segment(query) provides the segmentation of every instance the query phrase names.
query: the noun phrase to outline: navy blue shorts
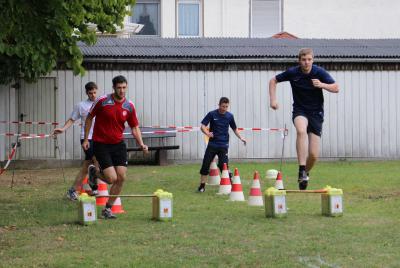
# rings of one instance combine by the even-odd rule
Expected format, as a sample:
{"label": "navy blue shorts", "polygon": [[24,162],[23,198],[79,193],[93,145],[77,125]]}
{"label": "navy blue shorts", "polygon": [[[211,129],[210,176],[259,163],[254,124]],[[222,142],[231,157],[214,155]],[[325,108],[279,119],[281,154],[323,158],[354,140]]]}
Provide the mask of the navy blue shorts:
{"label": "navy blue shorts", "polygon": [[222,172],[223,165],[225,162],[228,166],[229,159],[228,158],[228,149],[226,148],[220,148],[209,146],[207,146],[204,156],[202,166],[200,170],[200,174],[203,175],[207,175],[209,174],[210,166],[211,162],[212,162],[216,155],[218,155],[218,166],[221,172]]}
{"label": "navy blue shorts", "polygon": [[[94,156],[93,145],[93,141],[91,140],[89,140],[89,146],[88,150],[84,150],[85,156],[85,160],[92,160],[93,156]],[[81,144],[81,146],[84,140],[82,139],[80,140]]]}
{"label": "navy blue shorts", "polygon": [[324,120],[324,113],[323,111],[319,111],[307,112],[297,110],[293,110],[292,119],[294,124],[294,119],[298,116],[303,116],[307,118],[308,122],[307,129],[307,133],[312,133],[316,135],[321,137],[322,133],[322,127]]}

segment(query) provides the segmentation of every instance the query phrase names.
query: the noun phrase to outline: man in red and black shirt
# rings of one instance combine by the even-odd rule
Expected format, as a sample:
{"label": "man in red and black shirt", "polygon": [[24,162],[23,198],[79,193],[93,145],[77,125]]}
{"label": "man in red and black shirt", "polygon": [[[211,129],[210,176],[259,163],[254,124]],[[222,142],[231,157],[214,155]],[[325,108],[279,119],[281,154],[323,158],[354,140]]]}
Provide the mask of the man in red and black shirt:
{"label": "man in red and black shirt", "polygon": [[[86,151],[89,146],[88,137],[93,118],[96,117],[93,132],[93,146],[94,154],[102,171],[100,173],[93,165],[89,166],[89,185],[95,192],[97,189],[97,182],[96,177],[112,185],[110,191],[110,195],[119,195],[122,189],[123,182],[126,178],[127,164],[127,156],[126,145],[123,139],[123,133],[126,121],[132,130],[132,134],[143,151],[147,154],[148,148],[143,142],[135,109],[133,103],[125,98],[125,94],[127,89],[127,79],[123,76],[117,76],[112,79],[114,93],[100,97],[93,105],[86,120],[84,140],[82,146]],[[102,212],[102,216],[107,219],[111,219],[116,218],[110,210],[116,198],[111,196]]]}

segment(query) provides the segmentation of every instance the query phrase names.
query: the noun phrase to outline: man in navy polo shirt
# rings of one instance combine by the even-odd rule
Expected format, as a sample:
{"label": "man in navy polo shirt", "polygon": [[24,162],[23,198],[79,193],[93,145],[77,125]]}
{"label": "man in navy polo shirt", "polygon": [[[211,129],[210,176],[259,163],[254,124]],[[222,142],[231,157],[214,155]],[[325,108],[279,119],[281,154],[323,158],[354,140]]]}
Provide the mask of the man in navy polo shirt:
{"label": "man in navy polo shirt", "polygon": [[[198,192],[204,192],[207,176],[209,172],[210,165],[216,155],[218,155],[218,165],[220,170],[222,170],[224,162],[228,164],[229,132],[229,127],[231,127],[237,137],[246,145],[246,141],[240,134],[238,130],[232,113],[228,112],[229,104],[229,99],[225,97],[222,97],[219,102],[219,108],[208,113],[201,122],[201,130],[209,139],[208,145],[205,152],[202,165],[200,172],[201,176],[200,181],[200,185],[198,188]],[[207,125],[211,125],[208,130]]]}
{"label": "man in navy polo shirt", "polygon": [[279,108],[276,98],[276,85],[280,82],[289,81],[291,85],[293,98],[293,106],[292,119],[297,132],[296,147],[299,166],[298,182],[300,190],[304,190],[308,187],[309,173],[319,156],[320,141],[322,133],[322,126],[324,119],[324,110],[323,105],[324,101],[322,89],[332,93],[338,93],[339,89],[338,85],[328,73],[327,71],[317,65],[313,65],[313,50],[309,48],[304,48],[299,51],[299,65],[291,68],[271,79],[269,85],[270,107],[275,110]]}

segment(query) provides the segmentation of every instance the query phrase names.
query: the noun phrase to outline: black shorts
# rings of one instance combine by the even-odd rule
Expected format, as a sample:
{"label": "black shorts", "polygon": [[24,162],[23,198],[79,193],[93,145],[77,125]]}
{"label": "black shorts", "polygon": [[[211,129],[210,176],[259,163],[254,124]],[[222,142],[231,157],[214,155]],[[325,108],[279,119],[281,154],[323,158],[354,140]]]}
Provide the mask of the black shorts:
{"label": "black shorts", "polygon": [[322,136],[322,127],[324,120],[324,113],[323,111],[319,111],[307,112],[297,110],[293,110],[292,119],[294,123],[294,119],[298,116],[303,116],[307,118],[308,122],[307,129],[307,133],[312,133],[318,136]]}
{"label": "black shorts", "polygon": [[113,144],[106,144],[102,143],[94,142],[93,143],[94,154],[102,170],[112,166],[127,166],[127,151],[125,142],[122,141],[121,143]]}
{"label": "black shorts", "polygon": [[[83,150],[85,154],[85,160],[92,160],[93,156],[94,156],[93,147],[93,141],[91,140],[89,140],[89,146],[88,150]],[[84,140],[82,139],[80,140],[81,144],[81,146]]]}
{"label": "black shorts", "polygon": [[228,149],[226,148],[219,148],[215,147],[207,146],[204,156],[202,166],[200,170],[200,174],[203,175],[208,175],[209,173],[210,165],[217,154],[218,156],[218,166],[222,173],[223,164],[225,163],[228,165],[229,160],[228,157]]}

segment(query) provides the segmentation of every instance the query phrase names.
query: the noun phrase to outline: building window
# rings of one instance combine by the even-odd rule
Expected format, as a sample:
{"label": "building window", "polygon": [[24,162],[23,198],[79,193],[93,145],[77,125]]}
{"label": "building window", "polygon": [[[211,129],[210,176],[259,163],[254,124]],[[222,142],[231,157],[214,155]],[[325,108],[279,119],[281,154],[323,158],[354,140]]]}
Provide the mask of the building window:
{"label": "building window", "polygon": [[202,23],[202,19],[201,4],[200,0],[178,0],[177,12],[178,14],[177,18],[178,18],[177,28],[178,32],[178,36],[191,37],[197,37],[202,35],[201,27]]}
{"label": "building window", "polygon": [[143,29],[137,35],[160,35],[160,0],[138,0],[132,10],[132,14],[130,22],[144,25]]}
{"label": "building window", "polygon": [[281,0],[251,0],[251,37],[270,37],[275,34],[282,31],[282,25],[281,21],[282,17],[282,11]]}

